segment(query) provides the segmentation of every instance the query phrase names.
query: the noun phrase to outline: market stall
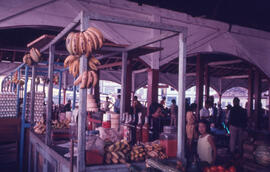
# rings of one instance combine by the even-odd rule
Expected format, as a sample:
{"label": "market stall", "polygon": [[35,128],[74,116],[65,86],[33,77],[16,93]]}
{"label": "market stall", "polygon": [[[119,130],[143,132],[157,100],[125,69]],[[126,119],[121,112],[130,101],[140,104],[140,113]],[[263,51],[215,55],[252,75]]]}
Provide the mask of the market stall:
{"label": "market stall", "polygon": [[[69,167],[69,159],[61,157],[67,152],[59,151],[59,147],[55,147],[56,143],[52,138],[52,125],[56,126],[63,125],[51,120],[52,112],[52,85],[53,79],[55,46],[64,36],[68,34],[66,42],[67,49],[71,55],[70,58],[74,58],[74,55],[79,55],[75,69],[72,65],[71,73],[79,77],[74,81],[74,85],[79,84],[79,97],[77,141],[75,141],[77,157],[73,169],[77,171],[94,170],[99,171],[110,170],[115,167],[120,171],[127,171],[127,162],[143,162],[147,158],[152,158],[165,159],[168,157],[177,158],[183,162],[185,161],[184,148],[185,119],[184,112],[185,68],[186,58],[185,54],[186,28],[157,23],[140,21],[121,18],[108,16],[103,16],[96,14],[82,12],[47,45],[40,49],[40,54],[49,48],[49,67],[48,69],[49,83],[46,123],[40,124],[36,123],[36,128],[30,134],[29,168],[30,171],[42,168],[51,171],[66,171]],[[138,144],[131,144],[132,139],[131,128],[134,127],[131,123],[132,119],[125,107],[126,100],[127,62],[129,57],[129,53],[137,49],[174,36],[179,36],[179,76],[178,80],[179,84],[179,106],[178,123],[179,125],[177,135],[174,128],[168,127],[164,134],[172,134],[175,147],[173,152],[164,149],[158,142],[146,143],[149,141],[143,133],[139,133],[138,138],[142,137],[145,143]],[[88,110],[94,112],[98,111],[94,97],[94,89],[97,78],[93,77],[94,80],[91,87],[90,77],[89,73],[95,73],[93,64],[89,62],[92,58],[88,59],[87,50],[78,48],[76,44],[72,42],[70,50],[68,40],[71,34],[81,36],[80,33],[69,32],[80,24],[81,35],[89,30],[88,25],[89,20],[99,21],[152,29],[164,30],[170,32],[156,36],[151,39],[136,43],[123,48],[111,48],[110,53],[96,57],[97,62],[101,59],[107,57],[122,55],[121,99],[120,114],[115,114],[107,111],[103,116],[102,123],[103,129],[99,130],[99,138],[94,131],[86,132],[86,116]],[[110,143],[100,139],[101,144],[91,143],[93,139],[97,142],[103,134],[106,137],[111,136],[120,137],[114,140],[110,138]],[[94,49],[102,48],[102,39],[98,39],[99,43]],[[140,117],[137,127],[143,127],[142,118]],[[170,140],[165,137],[164,142],[169,150],[168,144]],[[86,164],[101,164],[98,166],[86,166]],[[44,132],[38,133],[41,129],[45,131],[45,135],[38,135]],[[101,165],[104,163],[109,164],[124,164],[122,165]],[[69,64],[69,71],[71,66],[74,62]],[[156,162],[150,162],[148,164],[156,164]],[[79,47],[85,44],[80,42],[80,43]],[[32,120],[34,114],[30,114]],[[86,53],[75,53],[79,51]],[[88,92],[86,88],[91,88]],[[124,130],[122,135],[120,130]],[[138,143],[143,142],[138,139]],[[80,37],[78,40],[84,40]],[[32,68],[33,79],[34,73]],[[68,150],[69,146],[64,150]],[[177,155],[175,151],[177,148]],[[98,162],[91,162],[94,160]],[[124,127],[123,129],[119,124]],[[111,127],[116,129],[110,129]]]}

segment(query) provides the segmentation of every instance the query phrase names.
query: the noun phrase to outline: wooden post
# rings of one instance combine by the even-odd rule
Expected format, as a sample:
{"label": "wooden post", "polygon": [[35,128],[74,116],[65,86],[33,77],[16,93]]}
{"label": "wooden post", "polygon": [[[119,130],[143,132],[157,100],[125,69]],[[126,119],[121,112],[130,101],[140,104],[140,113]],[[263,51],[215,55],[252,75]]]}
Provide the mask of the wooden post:
{"label": "wooden post", "polygon": [[257,69],[255,72],[254,85],[255,102],[255,106],[254,119],[253,117],[255,124],[255,128],[258,128],[259,125],[258,125],[260,121],[259,122],[259,117],[261,102],[261,80],[260,73]]}
{"label": "wooden post", "polygon": [[53,81],[54,63],[55,46],[53,44],[49,49],[49,63],[48,72],[49,82],[48,91],[47,108],[46,125],[46,131],[45,142],[47,145],[51,145],[51,125],[52,107],[53,89]]}
{"label": "wooden post", "polygon": [[180,33],[179,36],[179,55],[178,80],[178,89],[179,87],[178,94],[178,117],[177,122],[178,120],[177,135],[177,158],[181,160],[182,162],[186,162],[185,155],[185,136],[186,132],[185,105],[185,95],[186,75],[186,33]]}
{"label": "wooden post", "polygon": [[59,72],[59,88],[58,92],[59,90],[58,95],[58,104],[60,107],[61,101],[61,97],[62,83],[62,72]]}
{"label": "wooden post", "polygon": [[253,101],[254,85],[253,86],[254,78],[254,71],[253,73],[252,69],[249,70],[248,85],[248,104],[247,108],[248,118],[250,118],[253,110]]}
{"label": "wooden post", "polygon": [[196,58],[196,102],[197,106],[196,113],[198,116],[199,118],[199,112],[203,105],[203,73],[204,69],[203,62],[199,55]]}
{"label": "wooden post", "polygon": [[[95,99],[99,107],[100,107],[100,88],[99,81],[98,81],[94,89],[94,93]],[[100,70],[97,71],[98,78],[100,78]]]}
{"label": "wooden post", "polygon": [[205,64],[205,68],[203,69],[205,69],[205,73],[203,74],[205,74],[204,78],[205,92],[205,100],[207,100],[209,98],[210,94],[209,95],[210,89],[210,81],[209,72],[209,68],[208,64]]}
{"label": "wooden post", "polygon": [[147,115],[149,115],[149,110],[150,106],[153,102],[157,102],[158,104],[158,91],[159,75],[159,69],[148,69],[148,81],[147,98]]}
{"label": "wooden post", "polygon": [[30,111],[30,122],[31,126],[34,126],[34,111],[35,95],[35,86],[36,70],[36,65],[33,65],[32,68],[32,74],[31,89],[31,96]]}
{"label": "wooden post", "polygon": [[66,102],[66,97],[67,83],[68,77],[67,72],[66,70],[63,74],[64,76],[63,77],[64,81],[63,84],[64,82],[63,91],[63,103],[65,106]]}
{"label": "wooden post", "polygon": [[126,81],[126,92],[125,107],[125,111],[128,112],[130,111],[131,105],[131,98],[132,82],[132,62],[130,61],[128,61],[127,68],[127,72],[126,76],[127,74],[126,78],[127,76]]}
{"label": "wooden post", "polygon": [[120,114],[122,114],[127,111],[126,107],[125,103],[126,105],[126,96],[127,98],[126,91],[127,75],[127,58],[128,56],[127,52],[122,52],[122,67],[121,84],[121,99],[120,110]]}
{"label": "wooden post", "polygon": [[222,94],[220,93],[218,93],[219,99],[219,104],[221,104],[222,98]]}
{"label": "wooden post", "polygon": [[[79,92],[79,107],[78,126],[78,147],[77,166],[77,171],[80,172],[84,172],[85,170],[85,146],[86,140],[85,142],[86,120],[86,113],[87,93],[87,89],[80,89]],[[80,25],[80,30],[81,32],[85,31],[88,27],[88,17],[86,17],[84,12],[82,10],[81,14]],[[80,75],[87,71],[87,59],[84,54],[80,58]]]}

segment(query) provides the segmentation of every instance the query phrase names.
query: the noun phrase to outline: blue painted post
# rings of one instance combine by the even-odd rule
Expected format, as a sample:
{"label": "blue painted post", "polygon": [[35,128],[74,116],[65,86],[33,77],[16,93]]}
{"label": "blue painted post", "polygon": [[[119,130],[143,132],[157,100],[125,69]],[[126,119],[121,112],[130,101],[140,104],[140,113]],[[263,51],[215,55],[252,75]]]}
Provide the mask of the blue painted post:
{"label": "blue painted post", "polygon": [[11,77],[11,92],[14,92],[14,83],[12,82],[13,78],[12,74],[10,75]]}
{"label": "blue painted post", "polygon": [[59,72],[59,76],[60,74],[59,79],[59,92],[58,97],[59,95],[58,102],[59,106],[61,103],[61,93],[62,79],[62,72]]}
{"label": "blue painted post", "polygon": [[[73,97],[72,110],[76,109],[75,108],[76,102],[76,87],[74,84],[73,89]],[[76,78],[76,76],[74,79],[75,82]]]}
{"label": "blue painted post", "polygon": [[23,160],[24,144],[24,140],[25,124],[25,116],[26,108],[27,94],[27,90],[28,76],[28,72],[29,68],[26,64],[25,69],[25,84],[24,91],[23,106],[21,118],[21,124],[20,141],[20,146],[19,163],[19,171],[22,172],[23,170]]}
{"label": "blue painted post", "polygon": [[[17,102],[16,113],[16,117],[18,117],[20,108],[20,99],[19,95],[20,91],[20,84],[17,84]],[[18,80],[20,80],[20,69],[18,69]]]}

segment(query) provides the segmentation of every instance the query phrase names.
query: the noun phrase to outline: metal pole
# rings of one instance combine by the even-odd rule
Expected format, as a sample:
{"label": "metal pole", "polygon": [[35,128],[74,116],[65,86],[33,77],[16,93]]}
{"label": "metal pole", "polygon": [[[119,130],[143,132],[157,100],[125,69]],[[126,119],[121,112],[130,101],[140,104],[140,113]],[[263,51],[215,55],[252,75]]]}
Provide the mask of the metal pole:
{"label": "metal pole", "polygon": [[28,68],[29,68],[26,64],[25,69],[25,84],[24,91],[23,106],[21,118],[21,124],[20,141],[20,146],[19,163],[19,171],[22,172],[23,170],[23,160],[24,144],[24,140],[25,124],[25,117],[26,107],[27,95],[27,91],[28,75]]}
{"label": "metal pole", "polygon": [[48,72],[49,82],[48,91],[47,108],[46,125],[46,129],[45,144],[50,145],[51,145],[51,121],[52,109],[52,105],[53,87],[53,80],[54,62],[54,55],[55,47],[53,44],[49,49],[49,65]]}
{"label": "metal pole", "polygon": [[126,78],[127,74],[127,59],[128,53],[126,52],[122,52],[122,68],[121,83],[121,99],[120,110],[120,114],[122,114],[126,111],[125,107],[126,93],[126,82],[127,76]]}
{"label": "metal pole", "polygon": [[61,93],[62,79],[62,72],[59,72],[59,90],[58,97],[59,95],[58,101],[59,106],[61,103]]}
{"label": "metal pole", "polygon": [[36,71],[36,67],[34,64],[32,67],[32,74],[31,89],[31,97],[30,112],[30,122],[31,126],[34,126],[34,111],[35,95],[35,85]]}
{"label": "metal pole", "polygon": [[[20,91],[20,84],[17,84],[17,100],[16,113],[16,117],[20,116],[19,115],[20,107],[20,95],[19,97]],[[20,80],[20,69],[18,69],[18,80]]]}
{"label": "metal pole", "polygon": [[[79,107],[78,126],[78,148],[77,167],[77,171],[80,172],[84,172],[85,170],[85,139],[86,113],[87,93],[87,89],[80,89],[79,92]],[[80,31],[85,31],[88,27],[88,18],[86,17],[84,12],[82,10],[81,14],[80,27]],[[87,59],[84,54],[80,58],[80,74],[83,74],[86,70],[87,72]]]}
{"label": "metal pole", "polygon": [[186,72],[186,34],[184,33],[180,33],[179,36],[179,64],[178,83],[178,88],[179,86],[178,95],[178,110],[179,108],[178,115],[178,119],[177,144],[177,158],[183,161],[184,162],[186,162],[185,157],[185,96]]}

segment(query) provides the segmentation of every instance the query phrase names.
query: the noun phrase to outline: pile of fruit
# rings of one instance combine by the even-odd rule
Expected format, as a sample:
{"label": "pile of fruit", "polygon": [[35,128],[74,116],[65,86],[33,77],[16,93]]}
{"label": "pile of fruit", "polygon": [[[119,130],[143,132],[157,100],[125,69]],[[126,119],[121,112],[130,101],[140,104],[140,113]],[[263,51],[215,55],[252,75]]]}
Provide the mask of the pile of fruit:
{"label": "pile of fruit", "polygon": [[224,166],[218,165],[220,166],[213,166],[205,167],[203,171],[204,172],[236,172],[236,168],[234,166],[230,166],[229,168],[222,167]]}
{"label": "pile of fruit", "polygon": [[60,122],[61,121],[56,120],[52,120],[52,128],[56,129],[60,129],[69,128],[69,125],[70,121],[66,119],[65,120]]}
{"label": "pile of fruit", "polygon": [[144,145],[135,145],[133,146],[129,145],[127,141],[122,140],[115,143],[109,142],[105,142],[105,148],[104,146],[105,154],[104,158],[106,164],[112,164],[131,162],[135,162],[144,161],[145,159],[152,158],[162,160],[167,158],[162,147],[158,144],[154,143],[148,143]]}
{"label": "pile of fruit", "polygon": [[130,160],[133,161],[137,162],[140,161],[144,161],[145,159],[146,153],[143,145],[134,145],[132,148],[131,152],[130,153]]}
{"label": "pile of fruit", "polygon": [[127,163],[125,162],[129,161],[129,153],[131,149],[129,144],[125,141],[121,140],[123,141],[119,141],[113,144],[107,143],[105,145],[105,162],[106,164],[110,164],[115,163],[113,164],[122,163]]}
{"label": "pile of fruit", "polygon": [[162,160],[167,158],[166,153],[165,155],[163,147],[159,144],[153,143],[148,143],[146,144],[145,145],[145,149],[147,158],[161,159]]}
{"label": "pile of fruit", "polygon": [[42,122],[37,122],[33,128],[34,132],[38,134],[44,134],[46,130],[46,125]]}
{"label": "pile of fruit", "polygon": [[104,39],[102,33],[97,29],[93,27],[89,27],[88,29],[83,32],[72,32],[67,36],[66,43],[66,48],[70,54],[65,60],[64,63],[64,67],[69,67],[69,71],[75,78],[79,73],[79,69],[80,65],[79,58],[84,54],[88,61],[88,70],[83,72],[74,82],[74,85],[78,85],[80,82],[81,84],[80,88],[90,88],[92,85],[93,89],[96,85],[98,80],[98,77],[95,71],[99,70],[98,69],[97,66],[101,64],[100,63],[96,58],[91,55],[92,51],[94,51],[102,47],[103,45],[103,41]]}
{"label": "pile of fruit", "polygon": [[32,49],[31,47],[30,53],[25,54],[23,58],[23,62],[28,65],[31,66],[33,63],[34,62],[38,63],[40,60],[41,54],[39,50],[33,47]]}

